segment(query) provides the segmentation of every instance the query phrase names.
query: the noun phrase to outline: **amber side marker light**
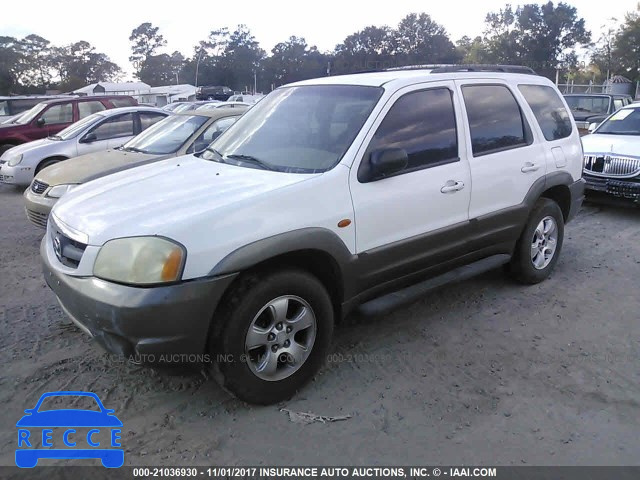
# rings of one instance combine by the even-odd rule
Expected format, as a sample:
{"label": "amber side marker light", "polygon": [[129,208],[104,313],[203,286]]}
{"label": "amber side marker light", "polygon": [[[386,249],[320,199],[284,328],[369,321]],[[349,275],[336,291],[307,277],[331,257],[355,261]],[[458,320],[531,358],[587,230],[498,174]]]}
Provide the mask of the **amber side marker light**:
{"label": "amber side marker light", "polygon": [[340,221],[337,224],[339,228],[343,228],[348,226],[351,224],[351,220],[349,219],[344,219]]}
{"label": "amber side marker light", "polygon": [[181,250],[176,248],[170,254],[164,264],[161,275],[162,280],[167,282],[172,281],[176,281],[178,276],[182,261],[182,254]]}

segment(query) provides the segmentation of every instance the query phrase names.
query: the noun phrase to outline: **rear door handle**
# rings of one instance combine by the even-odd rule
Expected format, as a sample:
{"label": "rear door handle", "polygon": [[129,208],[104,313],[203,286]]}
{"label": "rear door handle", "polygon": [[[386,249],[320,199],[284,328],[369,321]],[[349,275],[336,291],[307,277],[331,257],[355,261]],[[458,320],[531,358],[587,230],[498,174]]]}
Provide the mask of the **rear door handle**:
{"label": "rear door handle", "polygon": [[446,182],[446,184],[441,188],[441,192],[446,194],[447,193],[451,193],[462,190],[465,186],[463,182],[459,181],[450,180]]}
{"label": "rear door handle", "polygon": [[522,168],[521,167],[521,172],[525,173],[538,171],[540,167],[540,165],[529,162],[526,162]]}

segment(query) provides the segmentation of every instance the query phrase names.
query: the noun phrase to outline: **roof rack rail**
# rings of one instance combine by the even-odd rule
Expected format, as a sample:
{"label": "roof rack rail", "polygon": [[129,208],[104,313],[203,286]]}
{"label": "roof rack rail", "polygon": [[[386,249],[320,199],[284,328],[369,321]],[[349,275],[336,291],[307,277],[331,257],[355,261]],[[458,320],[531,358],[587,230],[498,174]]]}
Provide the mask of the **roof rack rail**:
{"label": "roof rack rail", "polygon": [[538,75],[535,71],[529,67],[524,66],[512,65],[486,64],[425,64],[423,65],[413,65],[390,68],[386,71],[419,70],[429,69],[433,73],[476,72],[492,72],[513,73]]}

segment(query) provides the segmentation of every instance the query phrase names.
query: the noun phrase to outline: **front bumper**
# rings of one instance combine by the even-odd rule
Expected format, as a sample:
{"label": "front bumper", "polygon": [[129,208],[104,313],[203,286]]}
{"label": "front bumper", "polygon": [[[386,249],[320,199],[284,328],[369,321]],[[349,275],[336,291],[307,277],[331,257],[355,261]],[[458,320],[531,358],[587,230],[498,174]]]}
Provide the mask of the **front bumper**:
{"label": "front bumper", "polygon": [[7,163],[0,164],[0,182],[2,183],[14,185],[29,186],[34,176],[34,172],[33,168],[19,164],[15,166],[11,166]]}
{"label": "front bumper", "polygon": [[634,200],[635,202],[640,202],[640,178],[630,179],[616,179],[584,174],[587,190],[602,192],[616,197]]}
{"label": "front bumper", "polygon": [[584,200],[585,196],[585,188],[586,182],[584,178],[581,178],[569,186],[571,201],[569,212],[565,224],[571,220],[576,216],[580,209]]}
{"label": "front bumper", "polygon": [[24,195],[25,212],[29,220],[36,226],[46,229],[48,217],[53,207],[58,199],[36,194],[32,192],[30,188],[25,190]]}
{"label": "front bumper", "polygon": [[210,324],[215,310],[223,294],[237,274],[184,282],[173,285],[143,288],[122,285],[91,277],[75,277],[61,273],[52,266],[46,251],[46,235],[41,244],[41,254],[45,280],[56,296],[62,308],[75,324],[95,339],[103,348],[112,353],[138,357],[151,362],[161,360],[157,355],[170,354],[205,354]]}

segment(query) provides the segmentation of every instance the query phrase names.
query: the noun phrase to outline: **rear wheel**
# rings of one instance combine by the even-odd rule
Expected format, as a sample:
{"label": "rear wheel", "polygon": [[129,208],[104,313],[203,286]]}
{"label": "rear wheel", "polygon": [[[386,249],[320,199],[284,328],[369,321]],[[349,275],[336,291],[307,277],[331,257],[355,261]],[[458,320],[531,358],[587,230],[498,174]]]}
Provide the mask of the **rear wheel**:
{"label": "rear wheel", "polygon": [[317,278],[303,271],[289,269],[243,277],[231,290],[221,305],[210,341],[219,374],[218,380],[224,388],[240,399],[250,403],[271,404],[291,398],[322,366],[330,344],[334,321],[332,302],[325,288]]}
{"label": "rear wheel", "polygon": [[527,223],[517,243],[513,258],[509,266],[510,273],[519,281],[526,284],[534,284],[543,281],[550,275],[558,260],[563,243],[564,231],[564,217],[557,203],[547,198],[540,198],[535,205]]}

